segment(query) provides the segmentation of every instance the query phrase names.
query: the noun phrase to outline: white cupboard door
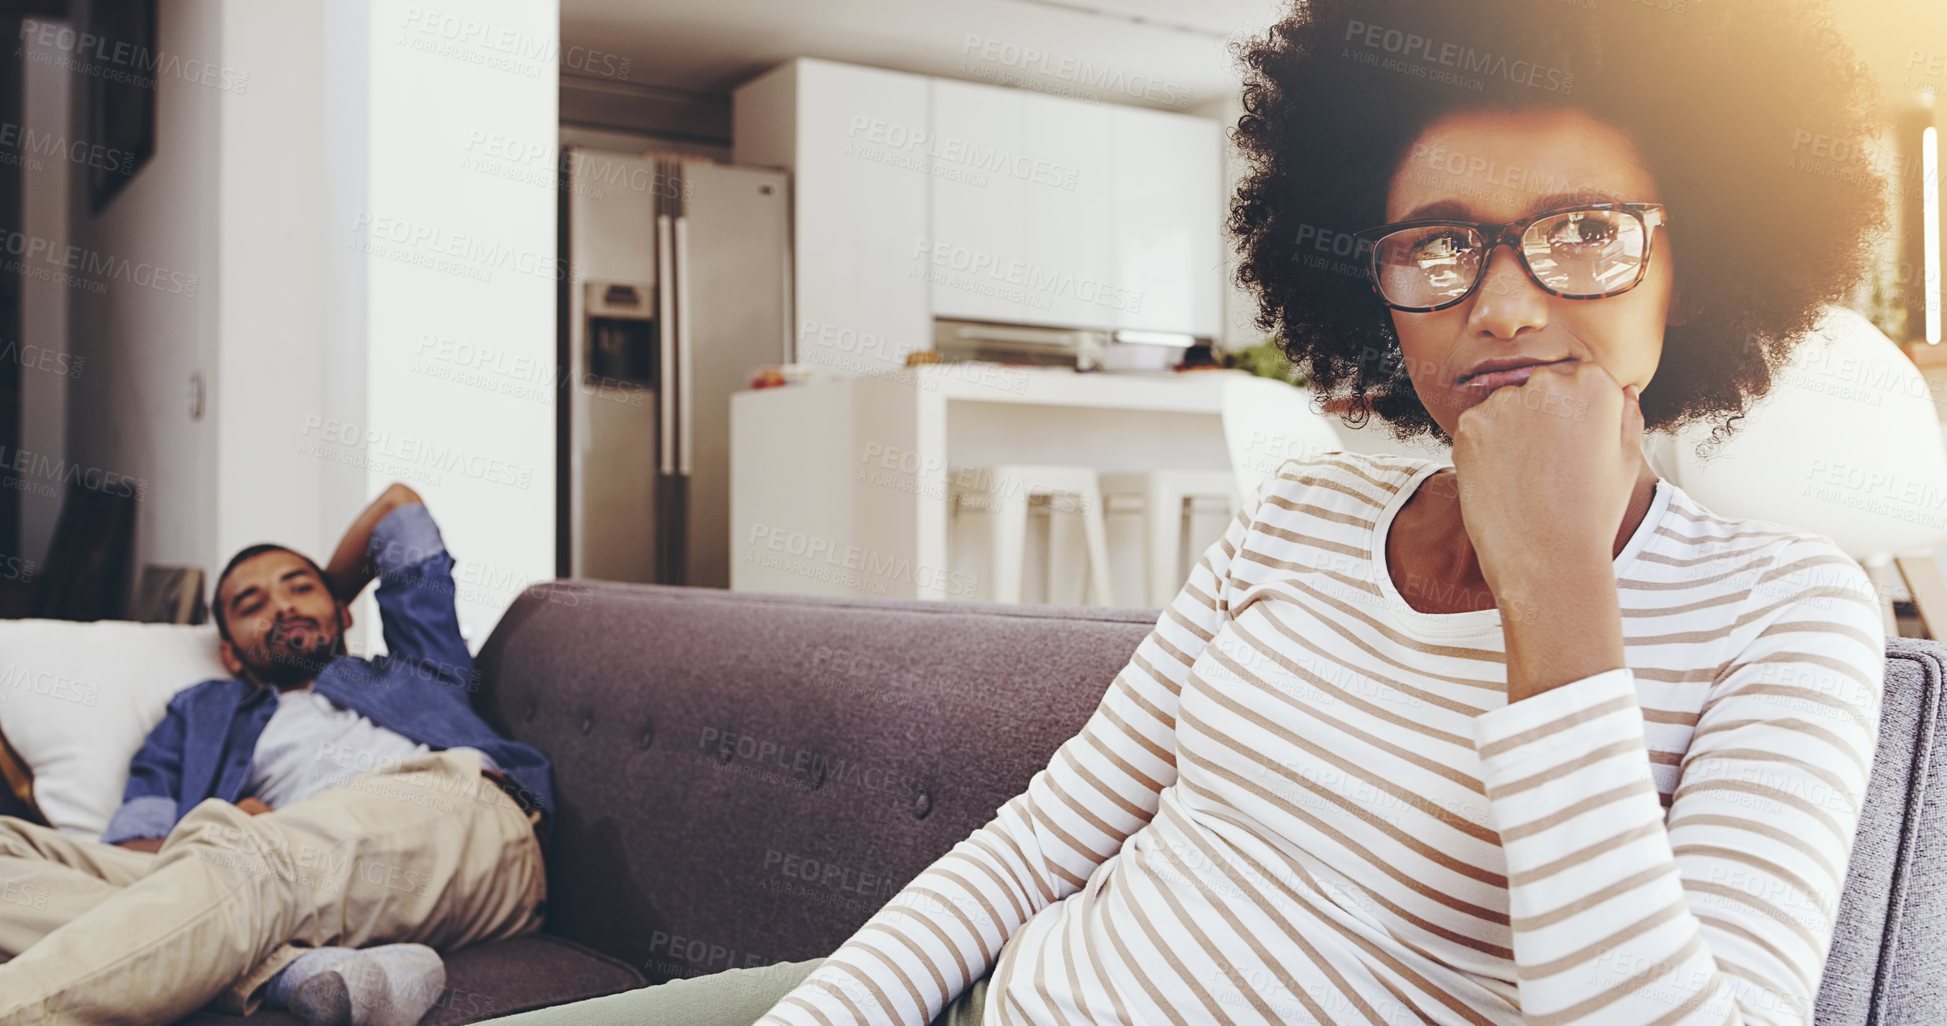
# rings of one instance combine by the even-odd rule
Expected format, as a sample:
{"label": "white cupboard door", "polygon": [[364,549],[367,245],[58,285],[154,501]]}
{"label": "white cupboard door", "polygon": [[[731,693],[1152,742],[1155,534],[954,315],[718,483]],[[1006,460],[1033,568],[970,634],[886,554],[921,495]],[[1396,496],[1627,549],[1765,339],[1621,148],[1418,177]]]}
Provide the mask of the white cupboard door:
{"label": "white cupboard door", "polygon": [[1113,189],[1116,276],[1111,285],[1125,297],[1116,325],[1123,328],[1176,332],[1212,337],[1221,336],[1221,295],[1222,196],[1219,123],[1207,119],[1121,106],[1109,107],[1114,165]]}
{"label": "white cupboard door", "polygon": [[927,234],[929,184],[924,165],[928,118],[928,80],[921,76],[811,60],[797,61],[794,183],[796,359],[841,376],[903,367],[905,352],[927,348],[931,335],[929,299],[920,249]]}
{"label": "white cupboard door", "polygon": [[1117,273],[1114,251],[1113,161],[1109,118],[1103,105],[1031,94],[1026,98],[1028,150],[1018,169],[1026,178],[1026,226],[1030,292],[1047,301],[1039,322],[1055,326],[1103,329],[1116,328],[1119,308],[1128,299],[1113,287]]}
{"label": "white cupboard door", "polygon": [[931,81],[931,232],[922,249],[934,317],[986,321],[1044,323],[1050,299],[1029,280],[1030,260],[1027,226],[1027,180],[1012,172],[1028,154],[1025,94],[1017,90],[936,79]]}

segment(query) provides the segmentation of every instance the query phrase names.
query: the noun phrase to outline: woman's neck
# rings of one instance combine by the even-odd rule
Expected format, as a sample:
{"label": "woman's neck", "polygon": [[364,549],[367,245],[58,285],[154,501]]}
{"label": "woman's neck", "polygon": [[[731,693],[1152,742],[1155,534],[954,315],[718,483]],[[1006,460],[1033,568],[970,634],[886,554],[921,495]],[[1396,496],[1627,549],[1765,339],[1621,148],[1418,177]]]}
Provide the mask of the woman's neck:
{"label": "woman's neck", "polygon": [[[1461,515],[1458,472],[1449,466],[1426,478],[1398,512],[1388,533],[1385,558],[1397,592],[1419,611],[1439,613],[1495,608],[1494,598],[1483,577],[1474,547]],[[1648,514],[1658,478],[1645,460],[1639,463],[1637,482],[1613,543],[1612,556],[1619,556]]]}

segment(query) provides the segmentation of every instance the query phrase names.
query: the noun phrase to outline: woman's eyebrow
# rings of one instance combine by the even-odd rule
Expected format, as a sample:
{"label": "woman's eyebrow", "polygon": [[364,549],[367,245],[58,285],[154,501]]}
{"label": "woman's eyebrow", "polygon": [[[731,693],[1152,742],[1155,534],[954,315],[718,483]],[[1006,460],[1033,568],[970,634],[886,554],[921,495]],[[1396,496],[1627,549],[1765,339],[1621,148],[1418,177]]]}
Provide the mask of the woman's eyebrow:
{"label": "woman's eyebrow", "polygon": [[1445,218],[1470,219],[1472,215],[1469,208],[1465,203],[1450,199],[1444,199],[1424,204],[1409,211],[1397,220],[1404,221]]}
{"label": "woman's eyebrow", "polygon": [[1540,198],[1528,207],[1530,215],[1558,208],[1579,206],[1597,203],[1616,203],[1624,202],[1614,195],[1605,191],[1589,189],[1584,189],[1569,193],[1559,193]]}
{"label": "woman's eyebrow", "polygon": [[[1611,203],[1624,202],[1613,194],[1598,190],[1585,189],[1570,193],[1558,193],[1538,198],[1528,206],[1528,215],[1532,215],[1551,210],[1597,203]],[[1405,213],[1398,221],[1436,219],[1477,220],[1467,203],[1452,199],[1442,199],[1421,205]]]}

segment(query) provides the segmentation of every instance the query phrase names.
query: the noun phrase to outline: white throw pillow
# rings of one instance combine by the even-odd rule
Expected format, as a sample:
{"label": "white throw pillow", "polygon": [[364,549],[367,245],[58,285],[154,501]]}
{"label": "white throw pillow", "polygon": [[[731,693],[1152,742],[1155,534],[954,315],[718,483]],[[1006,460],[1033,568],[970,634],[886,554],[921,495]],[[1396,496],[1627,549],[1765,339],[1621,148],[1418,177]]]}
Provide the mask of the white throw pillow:
{"label": "white throw pillow", "polygon": [[51,825],[64,832],[90,841],[98,838],[121,803],[130,761],[149,731],[160,721],[173,694],[208,679],[229,677],[218,656],[218,636],[214,625],[191,626],[110,621],[0,620],[0,731],[33,773],[35,800]]}

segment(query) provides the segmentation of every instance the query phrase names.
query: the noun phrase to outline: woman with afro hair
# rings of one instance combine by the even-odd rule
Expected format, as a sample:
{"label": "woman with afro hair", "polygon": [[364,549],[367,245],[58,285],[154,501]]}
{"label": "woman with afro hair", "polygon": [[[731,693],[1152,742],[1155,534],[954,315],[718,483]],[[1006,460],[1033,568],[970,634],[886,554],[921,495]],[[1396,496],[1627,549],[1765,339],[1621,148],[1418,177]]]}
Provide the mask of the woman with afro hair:
{"label": "woman with afro hair", "polygon": [[1883,210],[1875,189],[1824,175],[1794,147],[1808,136],[1860,141],[1872,128],[1871,85],[1811,0],[1695,0],[1684,6],[1605,0],[1306,0],[1242,51],[1247,80],[1236,139],[1250,167],[1230,213],[1261,320],[1325,394],[1411,434],[1450,441],[1453,463],[1333,452],[1284,464],[1207,552],[1085,725],[995,818],[928,868],[829,958],[675,982],[599,1002],[622,1020],[835,1026],[1334,1023],[1658,1026],[1811,1023],[1876,739],[1885,640],[1865,574],[1828,540],[1775,524],[1714,516],[1648,468],[1642,434],[1705,419],[1726,434],[1818,318],[1858,277]]}

